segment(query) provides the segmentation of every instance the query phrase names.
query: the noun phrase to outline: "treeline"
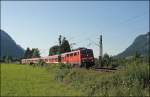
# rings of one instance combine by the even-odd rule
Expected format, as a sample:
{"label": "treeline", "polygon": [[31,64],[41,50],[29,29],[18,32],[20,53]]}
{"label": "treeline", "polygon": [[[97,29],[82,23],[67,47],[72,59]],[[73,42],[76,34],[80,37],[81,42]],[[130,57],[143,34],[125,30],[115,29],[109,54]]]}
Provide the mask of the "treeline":
{"label": "treeline", "polygon": [[20,58],[15,58],[11,56],[3,56],[0,60],[0,62],[8,63],[15,62],[19,62],[20,60]]}
{"label": "treeline", "polygon": [[23,58],[26,58],[24,59],[29,58],[39,58],[40,56],[40,52],[38,48],[34,48],[30,49],[29,46],[26,50]]}
{"label": "treeline", "polygon": [[24,58],[26,59],[27,58],[39,58],[40,56],[40,52],[38,48],[34,48],[30,49],[29,46],[25,51],[24,56],[21,58],[15,58],[11,56],[3,56],[3,57],[0,61],[1,62],[7,63],[18,62],[19,63],[23,57]]}
{"label": "treeline", "polygon": [[94,63],[95,61],[95,67],[98,68],[115,68],[119,66],[118,61],[118,59],[116,59],[112,56],[108,55],[110,54],[105,53],[102,59],[101,58],[101,62],[98,58],[95,58]]}
{"label": "treeline", "polygon": [[131,60],[132,58],[133,61],[139,59],[139,58],[142,59],[147,59],[147,57],[146,56],[142,56],[142,54],[137,51],[136,51],[134,55],[129,57],[119,58],[118,57],[116,58],[113,56],[108,55],[110,54],[105,53],[101,61],[101,63],[100,65],[99,59],[95,58],[95,67],[99,67],[110,68],[115,68],[119,66],[120,66],[126,62],[123,61]]}
{"label": "treeline", "polygon": [[[71,50],[69,42],[64,36],[63,39],[61,35],[60,34],[58,41],[59,39],[59,45],[55,45],[51,47],[50,47],[49,51],[49,55],[55,55],[60,53],[61,55],[61,53],[70,52]],[[39,58],[40,56],[40,52],[38,48],[34,48],[30,49],[29,46],[26,50],[23,58]]]}
{"label": "treeline", "polygon": [[[63,37],[60,35],[58,41],[59,39],[59,45],[55,45],[51,47],[50,47],[49,51],[49,55],[55,55],[61,53],[70,52],[71,50],[69,42],[66,38],[66,37],[61,38]],[[40,56],[40,52],[38,48],[34,48],[30,49],[29,46],[26,50],[23,58],[39,58]]]}

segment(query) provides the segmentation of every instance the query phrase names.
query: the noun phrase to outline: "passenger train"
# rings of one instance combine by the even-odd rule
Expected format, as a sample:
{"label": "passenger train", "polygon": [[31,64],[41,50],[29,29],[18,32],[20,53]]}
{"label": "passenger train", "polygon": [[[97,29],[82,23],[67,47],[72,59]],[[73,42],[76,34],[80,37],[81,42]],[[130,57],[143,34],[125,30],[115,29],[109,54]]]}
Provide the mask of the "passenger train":
{"label": "passenger train", "polygon": [[[59,55],[54,55],[45,57],[37,58],[22,59],[21,62],[23,64],[34,64],[39,62],[39,60],[41,60],[45,62],[46,63],[57,63],[61,62],[62,63],[69,64],[73,66],[82,67],[86,67],[86,68],[94,66],[94,59],[93,50],[91,49],[84,48],[81,48],[74,50],[70,52],[63,53]],[[61,59],[59,62],[59,57]]]}

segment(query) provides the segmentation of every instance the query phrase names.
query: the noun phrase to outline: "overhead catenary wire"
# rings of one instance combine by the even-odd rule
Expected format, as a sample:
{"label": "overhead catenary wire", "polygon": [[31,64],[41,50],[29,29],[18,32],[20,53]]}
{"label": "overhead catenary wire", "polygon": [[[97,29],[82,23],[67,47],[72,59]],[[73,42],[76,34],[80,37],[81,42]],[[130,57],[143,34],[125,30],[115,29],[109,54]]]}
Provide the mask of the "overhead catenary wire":
{"label": "overhead catenary wire", "polygon": [[148,15],[146,13],[148,12],[143,12],[143,14],[134,16],[125,20],[122,21],[117,24],[119,25],[123,24],[122,25],[126,23],[132,22],[133,24],[132,20],[133,21],[146,15]]}

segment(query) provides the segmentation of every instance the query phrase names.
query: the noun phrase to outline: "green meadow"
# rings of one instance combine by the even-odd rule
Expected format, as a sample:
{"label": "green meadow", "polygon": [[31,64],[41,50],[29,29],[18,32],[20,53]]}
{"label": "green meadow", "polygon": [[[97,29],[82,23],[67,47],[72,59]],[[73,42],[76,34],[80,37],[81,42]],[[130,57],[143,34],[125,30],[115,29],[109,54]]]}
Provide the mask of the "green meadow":
{"label": "green meadow", "polygon": [[63,84],[64,83],[59,83],[58,81],[54,80],[53,76],[53,72],[52,71],[50,72],[47,71],[46,68],[42,67],[34,67],[27,65],[8,64],[7,64],[1,64],[1,96],[63,96],[70,95],[72,96],[77,95],[81,95],[81,93],[79,91],[75,90],[72,88],[68,86]]}
{"label": "green meadow", "polygon": [[104,72],[96,71],[92,69],[78,68],[72,68],[71,66],[63,64],[54,64],[43,66],[35,66],[16,64],[1,64],[1,96],[149,96],[150,87],[149,70],[149,64],[144,60],[139,59],[135,60],[131,59],[133,60],[123,60],[119,63],[123,64],[118,67],[116,71],[110,72]]}

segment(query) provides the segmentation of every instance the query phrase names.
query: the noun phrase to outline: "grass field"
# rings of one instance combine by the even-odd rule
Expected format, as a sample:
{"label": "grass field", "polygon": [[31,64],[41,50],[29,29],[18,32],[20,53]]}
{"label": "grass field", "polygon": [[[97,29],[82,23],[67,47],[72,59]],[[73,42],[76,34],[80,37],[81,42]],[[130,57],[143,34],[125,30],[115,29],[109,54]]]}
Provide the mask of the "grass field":
{"label": "grass field", "polygon": [[84,68],[75,68],[69,67],[69,65],[64,64],[52,65],[48,65],[43,67],[39,66],[35,66],[35,67],[29,65],[5,64],[1,64],[1,96],[149,96],[149,88],[150,84],[149,73],[149,65],[144,61],[139,59],[137,60],[128,60],[130,61],[124,60],[126,61],[122,63],[123,65],[117,70],[113,72],[99,72],[92,70],[93,69],[88,70]]}
{"label": "grass field", "polygon": [[28,65],[24,65],[8,64],[1,64],[1,96],[68,96],[66,95],[73,96],[82,95],[81,92],[78,91],[62,83],[60,83],[54,80],[53,76],[53,72],[51,71],[48,72],[46,69],[47,68],[39,67],[33,67]]}

